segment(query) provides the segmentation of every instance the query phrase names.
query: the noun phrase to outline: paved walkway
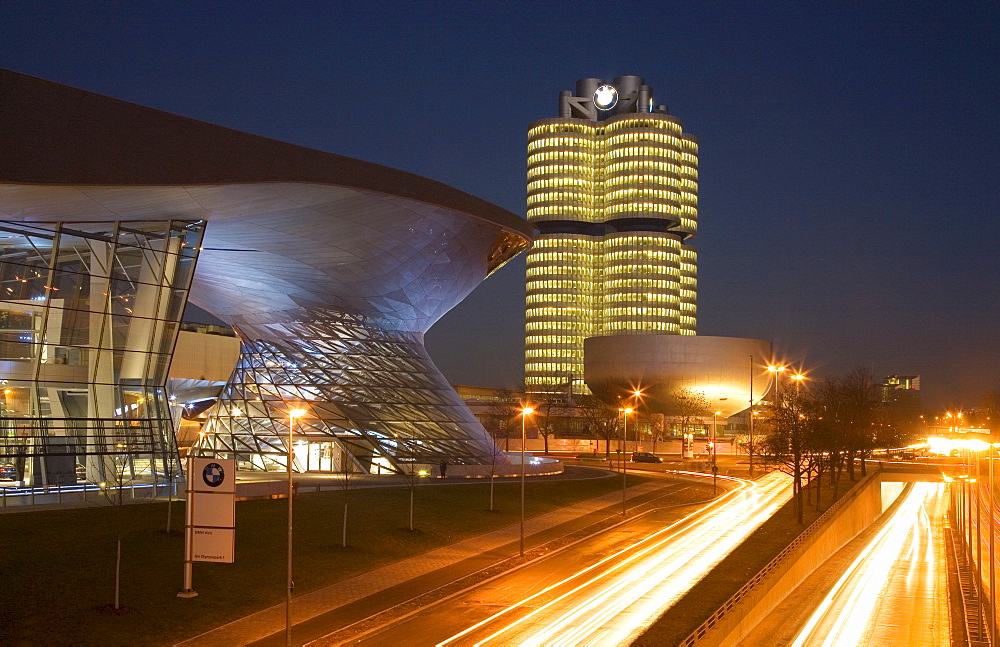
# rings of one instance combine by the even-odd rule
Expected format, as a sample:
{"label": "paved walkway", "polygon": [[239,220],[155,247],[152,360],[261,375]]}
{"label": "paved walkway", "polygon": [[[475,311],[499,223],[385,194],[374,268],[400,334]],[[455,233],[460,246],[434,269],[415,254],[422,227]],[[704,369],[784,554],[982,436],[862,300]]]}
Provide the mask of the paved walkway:
{"label": "paved walkway", "polygon": [[[344,626],[453,581],[464,574],[469,574],[518,554],[520,525],[514,524],[500,529],[418,555],[294,598],[292,604],[292,618],[296,643],[321,636],[307,627],[323,617],[343,611],[333,624]],[[621,491],[577,503],[527,520],[525,526],[526,550],[621,512]],[[271,638],[276,644],[284,644],[285,606],[280,604],[227,624],[177,644],[187,646],[207,644],[242,645]],[[628,502],[633,506],[659,497],[665,490],[676,488],[676,481],[652,481],[628,489]],[[379,599],[364,605],[360,603],[377,594]]]}

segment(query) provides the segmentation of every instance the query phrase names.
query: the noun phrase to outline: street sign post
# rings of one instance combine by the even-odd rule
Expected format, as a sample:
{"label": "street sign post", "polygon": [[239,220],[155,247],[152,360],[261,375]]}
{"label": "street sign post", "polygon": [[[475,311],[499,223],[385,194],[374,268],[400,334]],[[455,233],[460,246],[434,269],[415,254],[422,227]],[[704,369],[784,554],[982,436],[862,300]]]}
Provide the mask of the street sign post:
{"label": "street sign post", "polygon": [[185,556],[183,589],[178,593],[178,597],[190,598],[198,595],[193,589],[193,561],[228,563],[234,562],[235,526],[235,489],[236,463],[234,459],[203,458],[189,457],[187,469],[187,492]]}

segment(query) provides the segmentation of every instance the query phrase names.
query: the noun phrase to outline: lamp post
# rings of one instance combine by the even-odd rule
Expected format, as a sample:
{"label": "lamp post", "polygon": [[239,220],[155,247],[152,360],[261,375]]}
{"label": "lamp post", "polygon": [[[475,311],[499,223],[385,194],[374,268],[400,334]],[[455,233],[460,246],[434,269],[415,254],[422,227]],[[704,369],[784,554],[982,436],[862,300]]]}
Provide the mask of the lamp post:
{"label": "lamp post", "polygon": [[291,599],[293,583],[292,575],[293,569],[293,439],[294,421],[308,412],[303,409],[295,408],[288,411],[289,420],[287,454],[286,458],[287,476],[287,495],[288,499],[287,512],[287,550],[286,595],[286,643],[288,647],[292,646],[291,623]]}
{"label": "lamp post", "polygon": [[790,376],[790,379],[794,380],[796,389],[795,393],[798,395],[799,393],[800,387],[802,383],[806,376],[801,373],[797,373]]}
{"label": "lamp post", "polygon": [[717,474],[718,470],[717,463],[717,432],[718,416],[723,412],[719,411],[715,411],[713,415],[713,426],[711,446],[712,446],[712,461],[713,483],[713,494],[717,494]]}
{"label": "lamp post", "polygon": [[766,370],[771,373],[773,377],[774,391],[774,397],[776,401],[779,391],[780,385],[778,377],[779,377],[779,373],[785,371],[787,367],[783,366],[769,365]]}
{"label": "lamp post", "polygon": [[753,378],[755,366],[752,353],[749,357],[750,362],[749,385],[749,406],[748,421],[749,443],[748,447],[749,463],[749,476],[752,480],[754,476],[753,455],[755,450],[754,443],[754,407],[753,384]]}
{"label": "lamp post", "polygon": [[627,477],[627,464],[625,457],[627,450],[627,415],[633,412],[633,408],[622,408],[618,410],[622,413],[623,421],[622,448],[621,458],[623,479],[622,484],[622,515],[626,516],[626,499]]}
{"label": "lamp post", "polygon": [[520,451],[521,475],[520,502],[520,556],[523,558],[525,550],[525,538],[524,534],[525,516],[525,453],[526,431],[526,418],[534,412],[534,408],[529,407],[522,408],[522,429]]}
{"label": "lamp post", "polygon": [[988,489],[989,513],[989,540],[988,544],[989,562],[990,597],[990,631],[991,641],[995,641],[997,637],[996,614],[997,609],[996,599],[995,556],[994,545],[995,523],[994,470],[994,461],[993,452],[1000,444],[993,443],[989,448],[989,462],[988,471],[989,485]]}

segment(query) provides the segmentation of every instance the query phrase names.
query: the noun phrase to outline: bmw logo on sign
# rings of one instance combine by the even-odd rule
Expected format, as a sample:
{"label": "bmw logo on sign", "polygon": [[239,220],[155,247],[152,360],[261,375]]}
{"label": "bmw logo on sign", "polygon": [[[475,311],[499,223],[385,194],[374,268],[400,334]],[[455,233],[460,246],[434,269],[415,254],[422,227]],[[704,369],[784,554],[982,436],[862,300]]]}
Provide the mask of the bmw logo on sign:
{"label": "bmw logo on sign", "polygon": [[225,481],[225,475],[223,467],[217,463],[212,462],[206,465],[203,470],[202,477],[206,485],[210,487],[218,487]]}

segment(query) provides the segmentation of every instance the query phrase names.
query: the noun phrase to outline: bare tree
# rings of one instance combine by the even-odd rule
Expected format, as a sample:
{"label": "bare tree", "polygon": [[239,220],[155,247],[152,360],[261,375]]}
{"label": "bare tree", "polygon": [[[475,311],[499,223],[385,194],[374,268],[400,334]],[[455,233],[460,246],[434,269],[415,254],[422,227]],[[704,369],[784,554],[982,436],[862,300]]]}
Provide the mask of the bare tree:
{"label": "bare tree", "polygon": [[853,482],[855,460],[861,458],[861,476],[866,474],[865,460],[876,447],[876,427],[880,402],[879,388],[872,376],[871,371],[864,367],[857,367],[843,377],[830,378],[821,383],[817,394],[818,408],[823,418],[829,422],[840,435],[842,440],[840,444],[845,455],[849,477]]}
{"label": "bare tree", "polygon": [[490,501],[489,512],[495,512],[494,497],[495,481],[501,464],[500,460],[500,456],[504,455],[497,444],[494,442],[489,450],[490,464],[489,462],[490,485]]}
{"label": "bare tree", "polygon": [[796,516],[799,523],[803,523],[803,485],[813,466],[811,449],[813,426],[803,396],[793,391],[785,391],[775,395],[767,408],[766,427],[766,458],[781,470],[792,476]]}
{"label": "bare tree", "polygon": [[155,487],[143,487],[136,491],[139,480],[135,465],[133,452],[127,438],[118,438],[114,445],[116,453],[95,457],[102,462],[104,482],[99,483],[104,500],[113,508],[113,525],[116,548],[114,598],[113,609],[120,612],[121,554],[123,539],[134,523],[134,516],[127,507],[132,503],[148,500],[155,496]]}
{"label": "bare tree", "polygon": [[536,394],[537,403],[535,409],[537,414],[534,419],[537,432],[543,437],[545,454],[549,454],[549,438],[555,436],[562,428],[562,423],[568,413],[561,394]]}
{"label": "bare tree", "polygon": [[610,448],[611,440],[617,438],[617,422],[619,414],[616,408],[609,405],[595,396],[591,395],[586,395],[581,397],[580,409],[593,435],[597,438],[605,440],[605,458],[610,458]]}
{"label": "bare tree", "polygon": [[508,389],[498,389],[494,392],[495,400],[489,405],[487,421],[487,428],[495,440],[504,439],[504,451],[510,451],[510,438],[519,424],[519,418],[522,408],[517,393]]}
{"label": "bare tree", "polygon": [[[753,435],[748,433],[744,434],[739,434],[736,439],[737,446],[743,450],[751,459],[765,456],[767,452],[767,439],[762,429],[757,429]],[[755,419],[755,423],[759,422]]]}
{"label": "bare tree", "polygon": [[[342,532],[342,548],[347,548],[348,511],[349,497],[352,481],[358,474],[352,461],[347,452],[341,451],[341,457],[340,474],[342,478],[341,485],[344,497]],[[411,531],[412,529],[412,498],[411,500]]]}
{"label": "bare tree", "polygon": [[657,443],[661,436],[666,430],[665,416],[661,413],[647,412],[640,413],[640,420],[644,421],[648,428],[648,432],[651,438],[651,452],[655,454],[657,447]]}
{"label": "bare tree", "polygon": [[669,395],[666,404],[666,409],[673,423],[679,425],[683,434],[691,426],[693,421],[707,415],[710,410],[709,404],[703,392],[685,388],[681,388]]}

